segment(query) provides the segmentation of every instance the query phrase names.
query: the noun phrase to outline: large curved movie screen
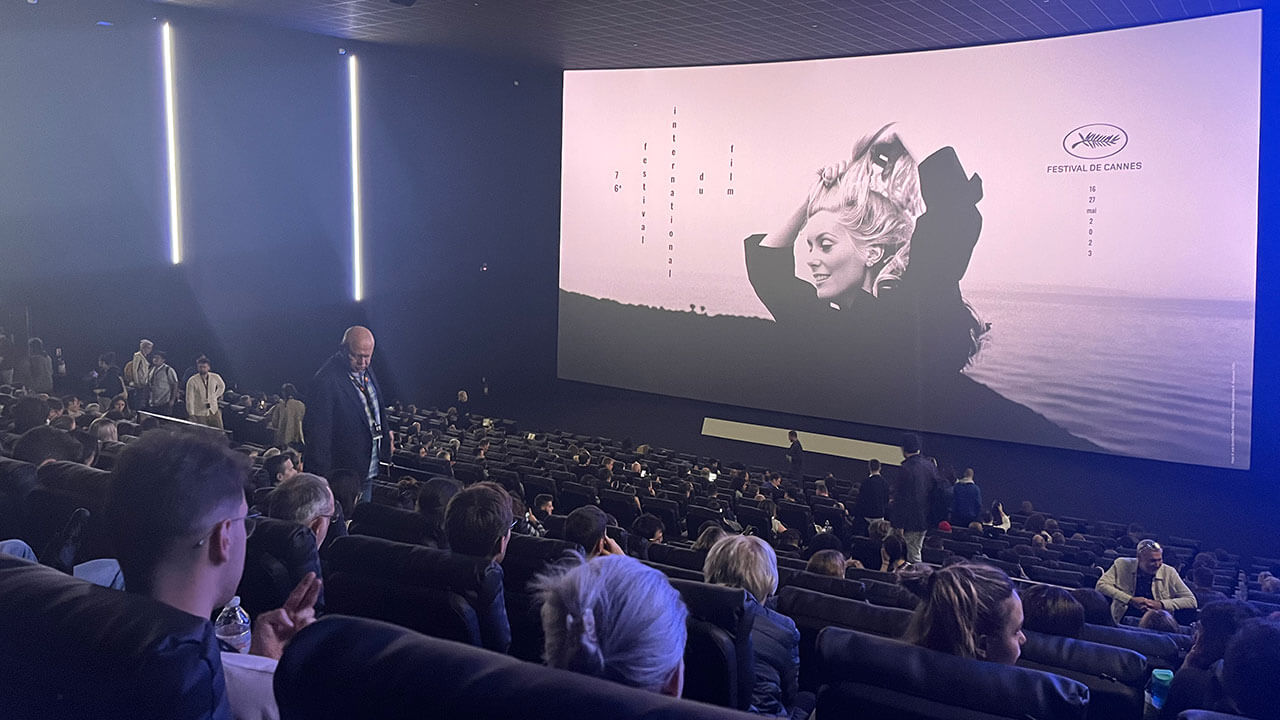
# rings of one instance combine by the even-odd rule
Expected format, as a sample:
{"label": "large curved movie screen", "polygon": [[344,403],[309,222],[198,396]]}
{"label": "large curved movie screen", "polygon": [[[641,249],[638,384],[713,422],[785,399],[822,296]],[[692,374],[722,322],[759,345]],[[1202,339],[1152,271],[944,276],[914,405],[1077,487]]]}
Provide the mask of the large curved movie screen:
{"label": "large curved movie screen", "polygon": [[1261,22],[1257,11],[1082,36],[915,54],[742,66],[566,72],[564,95],[559,375],[573,380],[855,422],[1234,468],[1249,465],[1257,225]]}

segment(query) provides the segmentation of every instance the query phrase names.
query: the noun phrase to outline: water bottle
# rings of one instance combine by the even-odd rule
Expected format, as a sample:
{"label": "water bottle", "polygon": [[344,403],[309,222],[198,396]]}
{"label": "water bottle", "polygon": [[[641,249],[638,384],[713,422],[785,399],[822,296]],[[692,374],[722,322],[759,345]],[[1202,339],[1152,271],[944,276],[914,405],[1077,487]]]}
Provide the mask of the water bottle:
{"label": "water bottle", "polygon": [[1246,601],[1248,593],[1247,587],[1247,577],[1245,571],[1240,571],[1238,574],[1238,580],[1235,595],[1235,599],[1241,601]]}
{"label": "water bottle", "polygon": [[1172,670],[1164,669],[1153,670],[1145,695],[1145,701],[1144,718],[1158,718],[1160,712],[1167,697],[1174,674]]}
{"label": "water bottle", "polygon": [[235,596],[224,608],[218,616],[215,622],[215,633],[218,639],[242,654],[248,653],[251,642],[251,627],[249,617],[245,611],[241,608],[239,596]]}

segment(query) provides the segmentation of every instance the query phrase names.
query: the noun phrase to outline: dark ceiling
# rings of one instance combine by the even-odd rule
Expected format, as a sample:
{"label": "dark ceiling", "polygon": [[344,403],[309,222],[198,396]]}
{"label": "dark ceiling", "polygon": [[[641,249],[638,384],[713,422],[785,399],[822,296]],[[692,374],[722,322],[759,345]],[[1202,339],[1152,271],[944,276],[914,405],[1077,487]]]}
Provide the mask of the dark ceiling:
{"label": "dark ceiling", "polygon": [[1268,0],[863,0],[842,2],[830,0],[419,0],[409,8],[383,0],[156,0],[162,4],[172,4],[340,38],[386,44],[444,47],[552,64],[568,69],[718,64],[888,53],[1032,39],[1162,22],[1259,7]]}

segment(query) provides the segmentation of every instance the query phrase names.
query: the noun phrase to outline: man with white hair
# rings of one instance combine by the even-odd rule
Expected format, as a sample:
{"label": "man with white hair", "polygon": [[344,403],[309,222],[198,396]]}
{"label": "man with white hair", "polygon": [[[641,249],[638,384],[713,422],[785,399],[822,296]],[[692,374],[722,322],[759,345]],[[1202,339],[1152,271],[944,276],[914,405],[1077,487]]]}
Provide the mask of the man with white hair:
{"label": "man with white hair", "polygon": [[1129,612],[1140,618],[1147,610],[1163,610],[1196,609],[1197,601],[1192,591],[1188,588],[1174,568],[1163,564],[1162,547],[1154,539],[1144,539],[1137,543],[1137,558],[1117,558],[1109,569],[1096,583],[1096,589],[1112,599],[1112,615],[1117,623]]}
{"label": "man with white hair", "polygon": [[354,325],[345,331],[339,350],[324,363],[314,376],[303,426],[307,444],[306,467],[323,477],[336,469],[349,469],[363,473],[362,501],[372,501],[372,481],[379,473],[379,460],[389,459],[394,448],[389,426],[383,417],[381,388],[370,367],[375,345],[374,336],[368,328]]}
{"label": "man with white hair", "polygon": [[326,479],[312,473],[297,473],[282,481],[270,494],[267,501],[267,513],[269,517],[293,522],[306,526],[314,532],[318,549],[323,542],[336,515],[334,496]]}

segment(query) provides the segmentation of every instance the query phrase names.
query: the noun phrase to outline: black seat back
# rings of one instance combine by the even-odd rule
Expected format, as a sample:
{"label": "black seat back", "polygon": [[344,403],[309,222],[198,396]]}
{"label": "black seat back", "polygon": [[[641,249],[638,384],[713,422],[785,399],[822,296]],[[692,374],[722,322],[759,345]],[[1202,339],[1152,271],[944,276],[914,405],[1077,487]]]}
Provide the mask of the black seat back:
{"label": "black seat back", "polygon": [[288,646],[275,674],[275,693],[282,720],[347,720],[364,717],[385,720],[417,720],[424,717],[465,718],[472,720],[560,720],[573,717],[610,718],[616,720],[748,720],[755,716],[649,692],[425,636],[384,622],[331,615],[302,630]]}
{"label": "black seat back", "polygon": [[599,501],[601,509],[615,518],[619,526],[623,528],[630,528],[632,524],[640,514],[636,496],[616,490],[604,489],[599,492]]}
{"label": "black seat back", "polygon": [[1179,666],[1181,653],[1177,642],[1166,633],[1141,632],[1125,628],[1085,624],[1079,639],[1132,650],[1146,657],[1151,668],[1175,669]]}
{"label": "black seat back", "polygon": [[1088,688],[1077,682],[1047,673],[954,656],[872,635],[834,627],[820,631],[817,641],[818,657],[829,678],[818,697],[817,708],[818,717],[899,718],[1036,718],[1040,720],[1083,720],[1091,697]]}
{"label": "black seat back", "polygon": [[378,537],[397,542],[437,547],[440,543],[439,530],[432,527],[430,521],[420,513],[406,509],[374,503],[360,503],[355,506],[348,529],[351,534]]}
{"label": "black seat back", "polygon": [[825,627],[836,626],[898,638],[906,631],[912,613],[901,609],[877,606],[861,601],[834,596],[792,585],[782,588],[777,594],[777,610],[795,622],[800,634],[799,654],[800,658],[800,687],[805,690],[816,691],[823,679],[816,651],[817,634]]}
{"label": "black seat back", "polygon": [[24,506],[27,495],[36,486],[37,480],[36,465],[5,457],[0,457],[0,538],[16,538],[21,536],[24,529],[23,524]]}
{"label": "black seat back", "polygon": [[567,541],[523,535],[512,534],[502,564],[504,575],[505,599],[507,614],[511,629],[512,643],[509,651],[514,656],[531,661],[540,661],[544,639],[540,614],[540,605],[529,586],[530,582],[540,575],[550,572],[558,565],[574,563],[582,550],[578,545]]}
{"label": "black seat back", "polygon": [[665,538],[675,539],[681,536],[679,504],[673,500],[641,494],[640,501],[644,512],[654,514],[663,522]]}
{"label": "black seat back", "polygon": [[692,570],[701,573],[703,569],[707,554],[707,551],[700,551],[664,544],[659,544],[649,547],[649,559],[656,562]]}
{"label": "black seat back", "polygon": [[1026,631],[1027,642],[1023,646],[1019,666],[1050,672],[1079,681],[1090,688],[1089,718],[1138,718],[1142,716],[1144,699],[1143,690],[1148,677],[1147,662],[1143,656],[1131,650],[1069,638]]}
{"label": "black seat back", "polygon": [[[394,622],[425,633],[480,645],[504,653],[510,644],[510,631],[504,600],[502,567],[488,560],[455,554],[447,551],[359,535],[348,535],[335,541],[329,552],[329,575],[325,578],[328,608],[331,612],[351,614]],[[461,597],[470,609],[469,613],[451,596]]]}
{"label": "black seat back", "polygon": [[39,557],[45,555],[50,543],[66,525],[76,508],[86,508],[91,512],[80,539],[80,544],[75,563],[112,556],[105,519],[103,515],[111,473],[64,460],[45,464],[38,469],[36,486],[28,492],[25,502],[22,539],[34,549]]}
{"label": "black seat back", "polygon": [[785,585],[811,590],[825,594],[855,600],[866,600],[866,586],[863,582],[812,573],[804,570],[790,575]]}
{"label": "black seat back", "polygon": [[685,656],[685,685],[683,697],[722,706],[745,710],[750,707],[754,678],[754,658],[751,635],[755,614],[755,604],[744,590],[692,581],[669,578],[671,583],[680,593],[690,613]]}
{"label": "black seat back", "polygon": [[658,563],[648,560],[641,560],[644,564],[660,571],[669,578],[687,580],[697,582],[704,582],[704,575],[699,571],[695,571],[684,568]]}
{"label": "black seat back", "polygon": [[128,718],[141,717],[230,720],[224,678],[212,623],[143,596],[107,589],[42,566],[0,554],[0,654],[0,713],[6,720]]}

